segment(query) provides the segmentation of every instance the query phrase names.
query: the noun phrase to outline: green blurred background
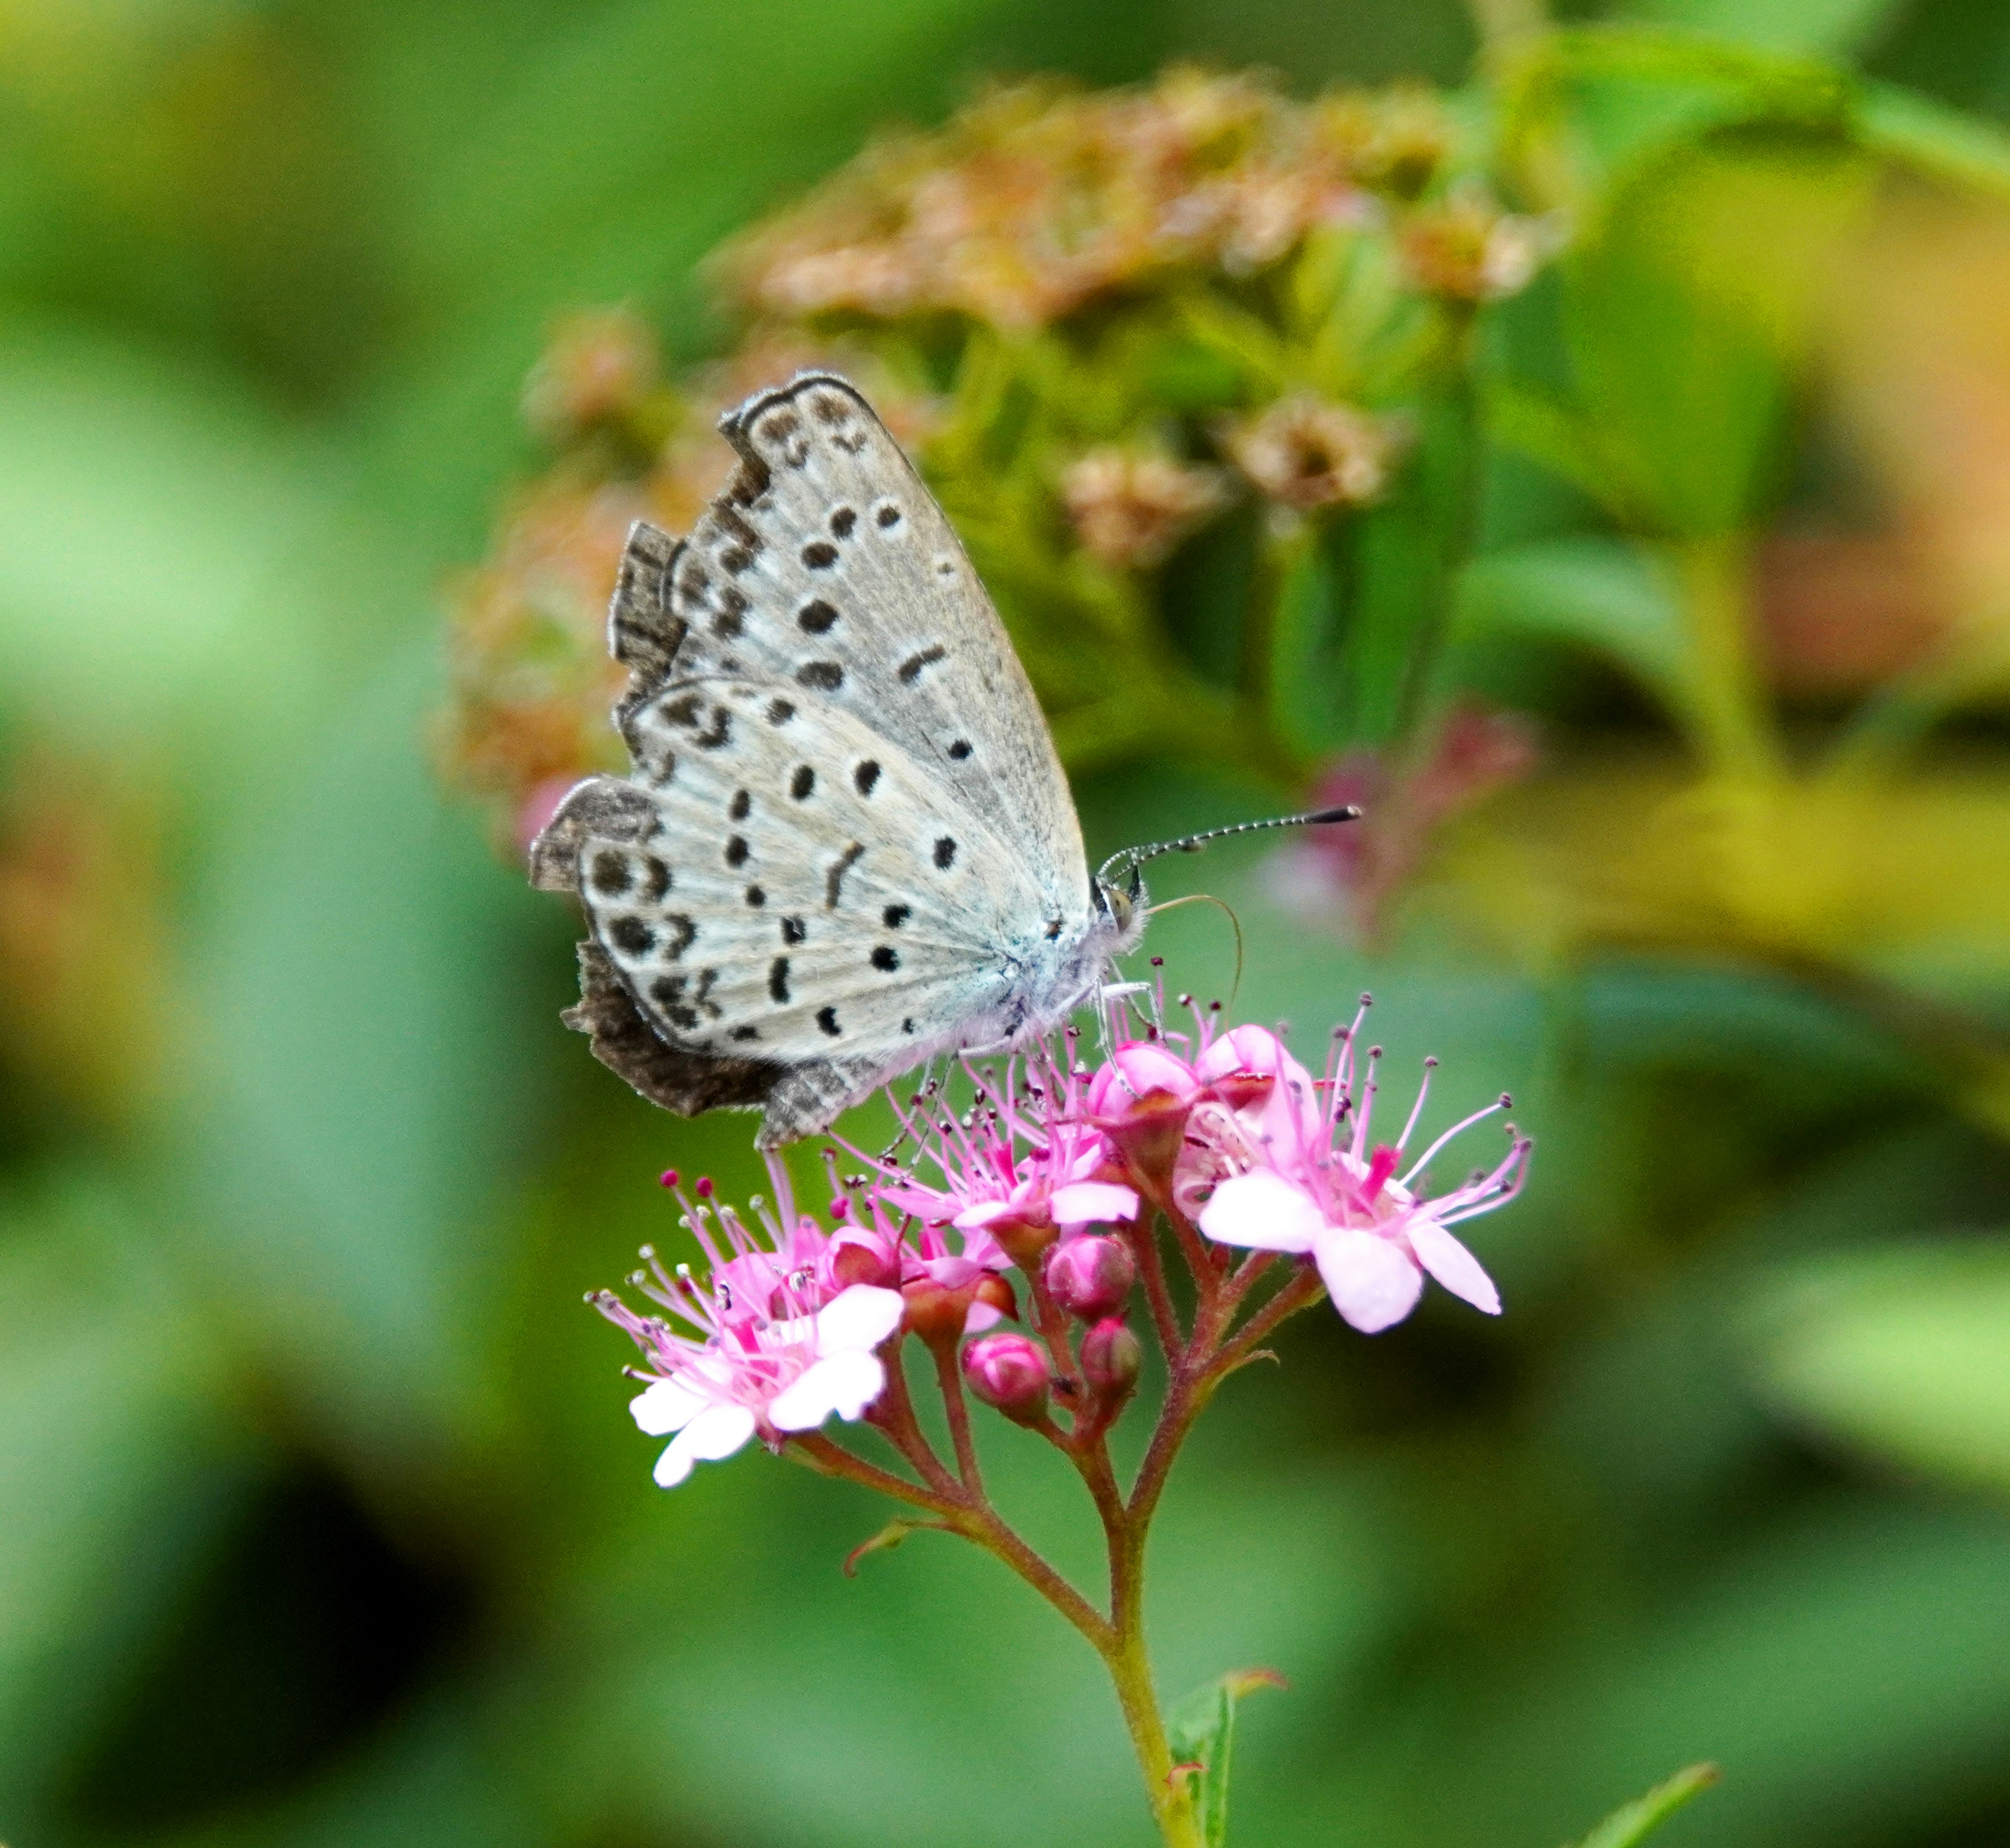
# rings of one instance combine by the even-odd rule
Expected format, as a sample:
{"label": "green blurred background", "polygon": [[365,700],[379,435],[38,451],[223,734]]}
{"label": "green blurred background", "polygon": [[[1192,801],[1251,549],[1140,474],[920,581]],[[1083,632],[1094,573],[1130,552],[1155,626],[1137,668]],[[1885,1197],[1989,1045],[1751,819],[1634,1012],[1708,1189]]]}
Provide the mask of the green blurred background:
{"label": "green blurred background", "polygon": [[[853,1491],[749,1456],[662,1496],[623,1410],[621,1344],[579,1304],[666,1224],[654,1172],[670,1162],[751,1185],[745,1121],[677,1124],[634,1099],[560,1028],[574,931],[433,773],[446,587],[483,553],[506,488],[536,467],[517,399],[556,315],[583,303],[638,302],[687,360],[722,344],[693,265],[723,234],[815,180],[887,118],[939,121],[984,76],[1051,71],[1126,84],[1181,57],[1273,69],[1294,93],[1412,74],[1455,85],[1525,20],[1441,0],[785,0],[406,1],[0,0],[0,1836],[16,1848],[102,1843],[662,1845],[1143,1843],[1134,1772],[1097,1665],[1014,1581],[933,1536],[839,1575],[882,1512]],[[1509,1086],[1539,1146],[1529,1193],[1476,1238],[1510,1306],[1497,1324],[1441,1301],[1372,1343],[1315,1314],[1226,1394],[1183,1463],[1156,1541],[1156,1638],[1168,1693],[1249,1661],[1294,1683],[1248,1708],[1238,1746],[1238,1840],[1424,1848],[1549,1845],[1681,1762],[1714,1757],[1727,1780],[1662,1839],[1731,1848],[1981,1848],[2010,1828],[2010,165],[1986,124],[2010,114],[2010,15],[1983,0],[1655,0],[1626,16],[1696,34],[1688,79],[1739,94],[1713,117],[1680,82],[1573,102],[1565,141],[1593,150],[1596,233],[1500,318],[1478,538],[1442,683],[1525,716],[1541,764],[1444,830],[1373,933],[1260,854],[1219,851],[1168,882],[1231,898],[1249,939],[1238,1011],[1321,1030],[1370,986],[1394,1066],[1443,1057],[1445,1110]],[[1263,810],[1297,795],[1196,748],[1085,769],[1078,786],[1093,850]],[[1021,1433],[997,1430],[985,1467],[1062,1559],[1093,1558],[1085,1512]],[[1216,993],[1231,975],[1223,926],[1196,907],[1159,929],[1176,981]],[[1736,534],[1748,688],[1724,693],[1707,564]],[[1524,386],[1564,354],[1581,413]],[[1808,56],[1864,74],[1823,103]]]}

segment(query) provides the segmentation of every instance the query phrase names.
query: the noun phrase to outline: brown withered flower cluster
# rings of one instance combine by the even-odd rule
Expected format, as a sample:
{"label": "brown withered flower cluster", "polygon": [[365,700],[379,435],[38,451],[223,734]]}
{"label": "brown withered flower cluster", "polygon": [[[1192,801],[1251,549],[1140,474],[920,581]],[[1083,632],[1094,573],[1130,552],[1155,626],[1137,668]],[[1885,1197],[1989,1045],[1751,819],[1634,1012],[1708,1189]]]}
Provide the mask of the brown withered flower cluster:
{"label": "brown withered flower cluster", "polygon": [[[1358,517],[1383,499],[1405,467],[1409,404],[1463,364],[1476,307],[1520,286],[1547,251],[1541,226],[1500,210],[1437,93],[1416,85],[1296,102],[1258,77],[1174,69],[1148,87],[1091,93],[1042,81],[989,91],[938,130],[884,137],[801,201],[729,242],[708,272],[741,334],[724,360],[673,377],[649,324],[627,309],[584,311],[559,323],[524,391],[524,416],[553,459],[506,506],[488,559],[457,587],[450,655],[454,688],[442,752],[450,776],[489,799],[521,839],[573,779],[620,759],[606,716],[620,679],[604,652],[604,613],[627,524],[638,517],[686,531],[730,468],[716,419],[751,393],[809,367],[840,370],[858,382],[937,491],[995,594],[1064,752],[1148,749],[1165,713],[1232,714],[1243,695],[1204,684],[1170,643],[1158,609],[1156,573],[1239,505],[1267,506],[1290,523]],[[1262,728],[1223,724],[1211,736],[1248,739]]]}

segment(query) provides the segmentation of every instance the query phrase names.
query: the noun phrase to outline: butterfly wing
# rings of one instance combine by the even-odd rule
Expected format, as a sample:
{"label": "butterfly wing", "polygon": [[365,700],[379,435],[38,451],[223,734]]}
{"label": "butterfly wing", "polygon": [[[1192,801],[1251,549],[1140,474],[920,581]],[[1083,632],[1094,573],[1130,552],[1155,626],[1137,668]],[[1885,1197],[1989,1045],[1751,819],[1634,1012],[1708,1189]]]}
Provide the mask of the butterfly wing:
{"label": "butterfly wing", "polygon": [[752,400],[723,426],[743,458],[740,473],[683,543],[642,524],[630,535],[609,620],[613,650],[632,672],[616,716],[636,765],[633,779],[595,778],[572,793],[532,851],[535,883],[581,894],[594,933],[582,950],[583,1000],[567,1020],[593,1034],[595,1054],[654,1100],[687,1114],[722,1105],[765,1106],[764,1145],[819,1129],[848,1104],[938,1050],[1008,1039],[1032,1022],[1049,990],[1028,972],[1045,947],[1081,944],[1091,933],[1088,880],[1074,806],[1042,716],[1001,625],[945,517],[865,400],[843,380],[813,375]]}
{"label": "butterfly wing", "polygon": [[628,716],[638,761],[634,780],[592,779],[573,792],[537,844],[532,870],[538,883],[577,890],[591,925],[579,1025],[593,1032],[598,1055],[655,1100],[687,1113],[728,1103],[765,1103],[764,1142],[808,1132],[888,1079],[945,1046],[1010,1036],[1025,979],[1014,949],[1039,915],[1039,895],[993,830],[899,748],[840,708],[756,681],[679,681]]}
{"label": "butterfly wing", "polygon": [[748,675],[820,695],[897,745],[972,812],[991,818],[1052,906],[1076,913],[1088,904],[1088,876],[1078,819],[1047,726],[1004,629],[953,529],[902,451],[854,386],[830,375],[806,375],[751,400],[721,425],[742,459],[739,472],[681,545],[645,526],[632,535],[611,620],[614,652],[634,670],[623,713],[677,677]]}

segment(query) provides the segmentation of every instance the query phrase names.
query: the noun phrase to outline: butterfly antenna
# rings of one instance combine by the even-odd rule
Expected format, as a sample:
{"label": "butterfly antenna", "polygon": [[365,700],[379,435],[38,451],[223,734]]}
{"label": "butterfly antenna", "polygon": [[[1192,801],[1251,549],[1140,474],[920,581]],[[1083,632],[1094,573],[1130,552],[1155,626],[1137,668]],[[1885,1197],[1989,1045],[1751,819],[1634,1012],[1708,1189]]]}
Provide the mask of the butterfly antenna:
{"label": "butterfly antenna", "polygon": [[1106,885],[1119,869],[1134,872],[1149,860],[1171,851],[1197,852],[1209,842],[1219,838],[1266,830],[1338,823],[1359,819],[1362,812],[1356,805],[1344,805],[1316,811],[1232,824],[1160,843],[1124,849],[1111,856],[1099,871],[1098,879]]}

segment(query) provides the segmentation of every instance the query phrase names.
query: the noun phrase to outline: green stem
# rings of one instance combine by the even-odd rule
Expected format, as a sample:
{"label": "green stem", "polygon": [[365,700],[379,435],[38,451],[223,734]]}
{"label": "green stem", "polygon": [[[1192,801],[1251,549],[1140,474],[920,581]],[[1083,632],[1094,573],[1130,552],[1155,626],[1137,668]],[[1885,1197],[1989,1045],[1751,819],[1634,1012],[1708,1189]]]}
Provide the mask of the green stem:
{"label": "green stem", "polygon": [[1749,542],[1742,535],[1717,535],[1684,540],[1674,547],[1673,556],[1695,644],[1697,684],[1696,710],[1700,743],[1713,773],[1732,780],[1770,780],[1781,772],[1777,738],[1771,727],[1753,655]]}
{"label": "green stem", "polygon": [[1143,1630],[1142,1605],[1142,1525],[1127,1528],[1124,1548],[1125,1569],[1120,1583],[1112,1587],[1117,1638],[1103,1657],[1145,1782],[1148,1803],[1167,1848],[1205,1848],[1204,1837],[1190,1796],[1191,1779],[1175,1776],[1162,1715],[1153,1684]]}

